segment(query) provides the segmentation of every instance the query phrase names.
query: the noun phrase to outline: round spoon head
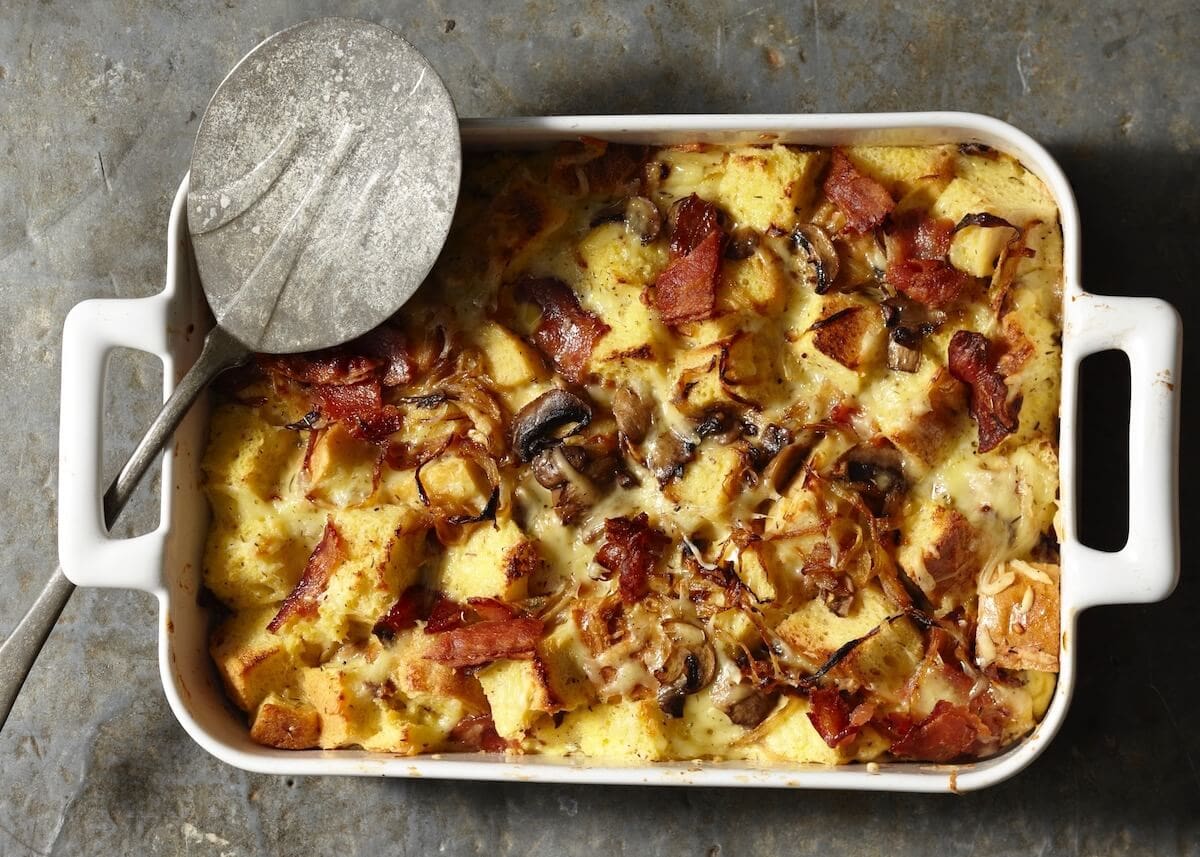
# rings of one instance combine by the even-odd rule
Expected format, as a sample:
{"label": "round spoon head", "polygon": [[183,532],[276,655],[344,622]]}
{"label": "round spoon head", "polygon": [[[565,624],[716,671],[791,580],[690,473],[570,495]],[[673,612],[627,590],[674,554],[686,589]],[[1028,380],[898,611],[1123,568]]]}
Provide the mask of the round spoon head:
{"label": "round spoon head", "polygon": [[203,289],[218,323],[251,350],[286,354],[344,343],[385,321],[415,292],[434,264],[450,228],[461,179],[461,150],[456,113],[446,87],[424,57],[394,31],[356,19],[322,18],[300,24],[265,39],[232,70],[215,93],[200,124],[191,162],[188,222]]}

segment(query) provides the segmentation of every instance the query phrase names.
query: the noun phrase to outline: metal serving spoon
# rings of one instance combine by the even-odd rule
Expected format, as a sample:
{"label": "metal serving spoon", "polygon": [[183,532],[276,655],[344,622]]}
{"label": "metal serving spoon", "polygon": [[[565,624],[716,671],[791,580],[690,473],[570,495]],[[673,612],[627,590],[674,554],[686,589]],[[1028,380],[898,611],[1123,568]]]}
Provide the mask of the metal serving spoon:
{"label": "metal serving spoon", "polygon": [[[294,26],[265,39],[240,61],[218,87],[200,124],[191,160],[188,225],[203,289],[217,323],[207,336],[200,357],[182,379],[102,500],[106,525],[110,528],[204,386],[221,372],[246,361],[253,352],[294,353],[341,344],[379,325],[411,297],[430,271],[447,237],[457,199],[461,174],[461,152],[457,118],[447,89],[424,57],[392,30],[357,19],[321,18]],[[0,728],[5,722],[23,682],[74,588],[59,568],[0,650]]]}

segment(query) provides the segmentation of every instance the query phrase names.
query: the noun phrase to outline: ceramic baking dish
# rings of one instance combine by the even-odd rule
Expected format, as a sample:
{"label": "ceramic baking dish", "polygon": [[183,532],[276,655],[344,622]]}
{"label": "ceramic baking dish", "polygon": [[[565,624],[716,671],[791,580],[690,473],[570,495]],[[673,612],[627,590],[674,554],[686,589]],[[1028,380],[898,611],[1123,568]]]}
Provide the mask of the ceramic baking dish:
{"label": "ceramic baking dish", "polygon": [[[652,143],[777,141],[813,144],[929,144],[978,141],[1014,155],[1046,182],[1061,211],[1065,267],[1062,401],[1061,405],[1062,651],[1060,679],[1046,716],[1030,736],[996,758],[959,765],[907,763],[839,767],[729,763],[661,763],[620,767],[592,761],[449,754],[406,757],[359,751],[283,751],[253,744],[242,714],[228,704],[207,652],[208,619],[199,603],[202,548],[209,515],[199,472],[209,406],[202,400],[183,423],[162,464],[161,521],[153,532],[129,540],[110,537],[102,522],[102,409],[106,356],[115,347],[138,348],[163,360],[165,397],[195,359],[211,321],[196,279],[185,218],[186,177],[177,192],[169,219],[165,289],[145,299],[85,301],[70,312],[64,329],[59,484],[59,547],[63,571],[78,586],[141,588],[159,598],[159,665],[166,695],[181,724],[202,747],[228,763],[248,770],[289,775],[323,774],[668,785],[808,787],[930,792],[977,789],[1003,780],[1031,763],[1062,724],[1075,682],[1077,621],[1080,611],[1095,605],[1157,601],[1170,594],[1178,577],[1177,446],[1181,328],[1178,314],[1160,299],[1092,296],[1081,287],[1079,217],[1074,196],[1060,168],[1041,145],[1007,124],[981,115],[957,113],[838,115],[737,115],[570,117],[468,120],[461,123],[465,147],[539,147],[584,135],[625,142]],[[1127,353],[1131,368],[1129,540],[1120,552],[1098,552],[1076,539],[1076,417],[1078,365],[1086,355],[1111,348]]]}

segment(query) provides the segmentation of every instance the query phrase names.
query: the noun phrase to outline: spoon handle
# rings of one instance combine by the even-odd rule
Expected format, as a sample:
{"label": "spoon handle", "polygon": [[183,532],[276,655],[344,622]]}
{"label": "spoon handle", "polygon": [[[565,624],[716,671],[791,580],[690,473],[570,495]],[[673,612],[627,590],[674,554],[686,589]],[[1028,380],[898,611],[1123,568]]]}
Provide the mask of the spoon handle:
{"label": "spoon handle", "polygon": [[246,361],[250,355],[248,349],[217,325],[206,337],[202,351],[197,360],[180,381],[114,481],[104,495],[103,504],[105,525],[110,529],[159,452],[172,436],[199,393],[221,372]]}
{"label": "spoon handle", "polygon": [[4,726],[22,686],[47,638],[75,587],[65,576],[60,568],[56,568],[51,578],[21,621],[8,637],[0,645],[0,730]]}
{"label": "spoon handle", "polygon": [[[200,357],[184,376],[104,496],[105,525],[110,528],[125,507],[144,474],[173,434],[195,399],[208,383],[222,371],[244,362],[251,352],[218,326],[207,335]],[[75,587],[65,576],[60,568],[56,568],[53,575],[19,624],[0,646],[0,729],[2,729],[24,682]]]}

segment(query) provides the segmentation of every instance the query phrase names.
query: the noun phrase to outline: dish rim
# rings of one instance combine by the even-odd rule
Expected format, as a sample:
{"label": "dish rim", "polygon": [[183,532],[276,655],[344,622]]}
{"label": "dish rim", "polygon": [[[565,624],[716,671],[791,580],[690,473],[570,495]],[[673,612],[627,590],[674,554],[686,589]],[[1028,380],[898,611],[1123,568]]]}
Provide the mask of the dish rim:
{"label": "dish rim", "polygon": [[[903,762],[838,766],[728,762],[659,762],[618,766],[588,759],[483,754],[433,754],[409,756],[354,750],[284,751],[252,744],[241,712],[234,713],[208,660],[205,609],[197,605],[204,527],[196,527],[197,514],[208,514],[198,479],[208,408],[202,401],[186,419],[163,462],[161,522],[152,533],[126,540],[109,538],[100,517],[101,401],[105,356],[118,345],[149,351],[162,359],[164,398],[195,358],[210,317],[197,284],[186,229],[186,175],[175,196],[169,221],[166,286],[159,294],[143,299],[86,301],[70,312],[64,329],[62,422],[60,430],[59,543],[64,572],[77,585],[128,587],[152,592],[159,600],[159,671],[171,709],[190,736],[215,757],[247,771],[294,775],[325,774],[576,783],[827,788],[913,792],[967,791],[1001,782],[1032,763],[1062,725],[1075,684],[1077,615],[1097,604],[1142,603],[1166,598],[1178,578],[1178,528],[1176,515],[1180,324],[1174,309],[1154,298],[1097,298],[1081,287],[1079,216],[1073,192],[1060,167],[1039,143],[1006,122],[973,113],[918,113],[590,116],[463,119],[462,142],[468,149],[530,147],[588,135],[616,142],[810,143],[816,145],[983,143],[1015,156],[1047,184],[1059,208],[1064,250],[1062,391],[1060,405],[1060,482],[1062,523],[1062,646],[1058,684],[1044,717],[1029,735],[1001,754],[985,760],[949,765]],[[1131,362],[1130,495],[1140,500],[1130,508],[1130,541],[1124,550],[1110,554],[1085,547],[1075,537],[1077,369],[1085,355],[1114,348],[1126,351]],[[200,661],[192,647],[201,624],[205,630]]]}

